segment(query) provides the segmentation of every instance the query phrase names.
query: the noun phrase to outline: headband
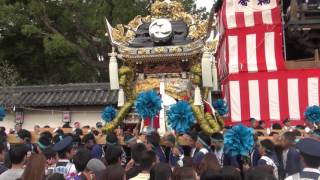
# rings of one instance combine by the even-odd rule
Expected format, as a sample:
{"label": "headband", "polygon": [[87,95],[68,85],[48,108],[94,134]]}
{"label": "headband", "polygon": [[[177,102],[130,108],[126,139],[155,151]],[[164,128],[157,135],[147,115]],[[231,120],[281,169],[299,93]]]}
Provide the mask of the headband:
{"label": "headband", "polygon": [[206,141],[202,140],[198,135],[197,141],[198,141],[206,147],[210,146],[206,143],[204,142]]}
{"label": "headband", "polygon": [[40,148],[41,149],[46,149],[48,147],[40,142],[37,142],[37,144]]}
{"label": "headband", "polygon": [[129,144],[131,142],[136,140],[136,138],[134,137],[133,137],[129,138],[129,139],[125,141],[125,144]]}
{"label": "headband", "polygon": [[210,140],[213,142],[223,142],[225,140],[221,139],[218,139],[210,137]]}

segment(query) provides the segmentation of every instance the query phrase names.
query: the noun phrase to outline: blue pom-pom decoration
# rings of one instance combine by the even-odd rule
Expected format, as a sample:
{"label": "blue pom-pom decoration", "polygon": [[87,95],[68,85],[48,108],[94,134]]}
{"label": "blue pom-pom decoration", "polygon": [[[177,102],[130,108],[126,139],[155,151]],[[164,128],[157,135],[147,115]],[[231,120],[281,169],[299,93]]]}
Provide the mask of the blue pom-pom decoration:
{"label": "blue pom-pom decoration", "polygon": [[195,118],[191,107],[189,103],[185,101],[178,101],[176,104],[172,105],[168,111],[167,112],[168,119],[168,123],[171,127],[173,129],[177,132],[180,133],[186,133],[195,122]]}
{"label": "blue pom-pom decoration", "polygon": [[304,114],[305,119],[310,122],[312,123],[316,123],[320,122],[320,107],[315,105],[313,106],[311,106],[307,108]]}
{"label": "blue pom-pom decoration", "polygon": [[228,113],[228,107],[226,103],[223,99],[217,99],[217,100],[213,102],[213,106],[216,111],[217,111],[220,116],[223,116]]}
{"label": "blue pom-pom decoration", "polygon": [[226,153],[232,156],[236,156],[238,155],[245,156],[249,155],[250,150],[252,150],[254,143],[253,135],[254,129],[250,128],[243,126],[245,125],[239,124],[228,130],[224,135],[224,148],[225,146]]}
{"label": "blue pom-pom decoration", "polygon": [[0,121],[2,121],[6,115],[5,108],[2,106],[0,106]]}
{"label": "blue pom-pom decoration", "polygon": [[136,111],[143,119],[148,118],[153,119],[158,113],[161,109],[161,105],[162,101],[160,97],[158,95],[156,91],[152,90],[148,91],[144,91],[138,94],[138,95],[135,101],[134,106],[136,110]]}
{"label": "blue pom-pom decoration", "polygon": [[116,115],[116,110],[115,108],[111,106],[107,106],[102,112],[101,114],[101,118],[107,123],[111,122],[114,118]]}

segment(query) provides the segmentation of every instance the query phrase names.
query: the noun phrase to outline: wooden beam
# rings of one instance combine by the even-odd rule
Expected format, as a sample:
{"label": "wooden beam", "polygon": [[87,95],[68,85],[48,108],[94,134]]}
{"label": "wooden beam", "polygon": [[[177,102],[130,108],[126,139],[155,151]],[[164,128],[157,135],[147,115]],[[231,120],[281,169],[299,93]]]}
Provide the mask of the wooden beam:
{"label": "wooden beam", "polygon": [[320,68],[319,54],[318,57],[318,62],[316,59],[316,54],[315,52],[315,57],[313,58],[304,59],[294,60],[289,60],[285,61],[286,68],[289,69],[309,69]]}

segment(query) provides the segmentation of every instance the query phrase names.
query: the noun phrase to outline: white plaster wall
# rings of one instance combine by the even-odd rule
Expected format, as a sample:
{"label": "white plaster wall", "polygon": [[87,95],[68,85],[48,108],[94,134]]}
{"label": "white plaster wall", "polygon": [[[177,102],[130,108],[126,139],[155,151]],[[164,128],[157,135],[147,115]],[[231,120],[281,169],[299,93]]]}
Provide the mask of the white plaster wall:
{"label": "white plaster wall", "polygon": [[[57,127],[61,127],[64,123],[62,121],[62,112],[43,111],[35,110],[29,111],[31,110],[24,110],[24,122],[22,126],[22,128],[30,130],[33,130],[34,125],[40,125],[40,127],[42,127],[46,125],[48,125],[53,128]],[[64,111],[75,111],[70,113],[71,115],[71,124],[73,127],[73,123],[77,121],[80,122],[80,126],[89,125],[90,127],[95,126],[96,122],[102,121],[101,120],[101,114],[100,114],[104,107],[72,107],[68,109],[68,110],[64,108],[54,108],[55,110]],[[0,122],[0,126],[5,126],[8,132],[10,128],[14,128],[15,122],[14,123],[15,119],[14,113],[10,112],[7,112],[7,114],[3,121]],[[49,108],[45,109],[48,110],[52,110]],[[91,111],[96,111],[94,112]]]}

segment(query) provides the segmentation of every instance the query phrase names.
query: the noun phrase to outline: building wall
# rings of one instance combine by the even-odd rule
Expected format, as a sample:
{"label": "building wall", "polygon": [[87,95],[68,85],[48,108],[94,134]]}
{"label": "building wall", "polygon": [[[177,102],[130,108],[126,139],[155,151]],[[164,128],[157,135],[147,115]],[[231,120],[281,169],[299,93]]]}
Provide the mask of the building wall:
{"label": "building wall", "polygon": [[[61,111],[70,111],[71,119],[71,126],[76,121],[80,122],[80,126],[89,125],[90,127],[95,126],[96,122],[102,121],[100,114],[104,107],[100,106],[101,107],[76,107],[62,108],[64,107],[56,108],[36,108],[42,110],[23,110],[24,114],[24,122],[21,128],[32,130],[35,125],[40,125],[40,127],[47,125],[54,128],[60,126],[60,127],[64,124],[62,121],[63,116]],[[0,126],[6,127],[7,131],[12,128],[14,128],[15,122],[15,114],[12,112],[7,112],[7,114],[3,121],[0,122]],[[50,110],[55,110],[53,112]]]}

